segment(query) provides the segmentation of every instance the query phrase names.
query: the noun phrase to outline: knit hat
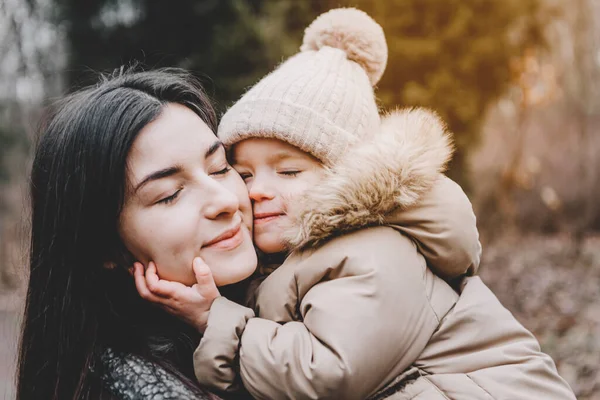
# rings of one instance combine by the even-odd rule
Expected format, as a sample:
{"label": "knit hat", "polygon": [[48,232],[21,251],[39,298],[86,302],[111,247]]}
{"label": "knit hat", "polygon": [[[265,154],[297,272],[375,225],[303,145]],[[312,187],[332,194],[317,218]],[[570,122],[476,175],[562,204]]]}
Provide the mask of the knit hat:
{"label": "knit hat", "polygon": [[364,12],[353,8],[339,8],[322,14],[306,29],[300,52],[284,62],[245,93],[242,98],[225,113],[219,126],[218,135],[225,145],[230,146],[247,138],[275,138],[286,142],[314,156],[328,166],[334,164],[351,144],[378,130],[380,121],[373,88],[383,74],[387,61],[387,46],[382,28]]}

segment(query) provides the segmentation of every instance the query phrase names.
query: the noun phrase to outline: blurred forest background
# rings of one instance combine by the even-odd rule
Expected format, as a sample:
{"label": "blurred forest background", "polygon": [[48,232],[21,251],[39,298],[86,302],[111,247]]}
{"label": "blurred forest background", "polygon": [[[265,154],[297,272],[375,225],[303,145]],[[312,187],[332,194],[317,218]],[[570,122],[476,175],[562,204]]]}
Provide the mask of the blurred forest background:
{"label": "blurred forest background", "polygon": [[304,29],[320,12],[339,6],[356,6],[370,13],[385,29],[390,52],[388,67],[377,91],[383,110],[398,106],[427,106],[439,111],[454,132],[458,150],[449,174],[463,185],[475,207],[484,246],[482,276],[502,301],[526,327],[533,331],[580,399],[600,399],[600,19],[600,0],[134,0],[0,0],[0,343],[13,343],[0,351],[0,397],[13,398],[14,347],[25,277],[28,219],[27,175],[38,122],[46,105],[69,90],[94,82],[98,71],[106,72],[135,60],[150,68],[175,65],[197,72],[222,112],[251,85],[285,58],[298,50]]}

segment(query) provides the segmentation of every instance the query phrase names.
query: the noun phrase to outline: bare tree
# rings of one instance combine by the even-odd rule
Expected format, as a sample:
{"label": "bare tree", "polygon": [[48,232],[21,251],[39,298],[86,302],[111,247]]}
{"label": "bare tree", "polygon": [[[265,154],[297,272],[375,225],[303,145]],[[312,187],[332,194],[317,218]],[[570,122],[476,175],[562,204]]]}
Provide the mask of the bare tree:
{"label": "bare tree", "polygon": [[0,6],[0,170],[2,178],[0,183],[0,286],[15,285],[15,263],[19,262],[18,254],[22,252],[22,241],[20,237],[26,226],[24,215],[24,198],[26,175],[29,163],[29,149],[35,126],[44,99],[58,95],[62,89],[62,72],[65,62],[65,50],[62,28],[50,22],[52,6],[49,0],[2,0]]}

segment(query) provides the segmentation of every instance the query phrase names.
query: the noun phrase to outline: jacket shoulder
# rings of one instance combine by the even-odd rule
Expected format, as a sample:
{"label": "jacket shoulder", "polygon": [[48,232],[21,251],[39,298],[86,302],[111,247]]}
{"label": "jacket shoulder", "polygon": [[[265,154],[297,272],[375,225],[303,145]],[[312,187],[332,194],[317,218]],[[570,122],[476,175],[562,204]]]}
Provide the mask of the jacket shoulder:
{"label": "jacket shoulder", "polygon": [[[340,276],[371,273],[383,274],[392,277],[402,273],[405,280],[409,278],[406,274],[412,275],[415,279],[423,279],[426,268],[426,262],[424,258],[417,250],[415,243],[407,236],[391,227],[385,226],[362,228],[361,229],[335,237],[325,244],[314,249],[304,250],[297,256],[304,266],[323,270],[331,275],[336,270],[335,276]],[[297,270],[302,271],[303,267]]]}

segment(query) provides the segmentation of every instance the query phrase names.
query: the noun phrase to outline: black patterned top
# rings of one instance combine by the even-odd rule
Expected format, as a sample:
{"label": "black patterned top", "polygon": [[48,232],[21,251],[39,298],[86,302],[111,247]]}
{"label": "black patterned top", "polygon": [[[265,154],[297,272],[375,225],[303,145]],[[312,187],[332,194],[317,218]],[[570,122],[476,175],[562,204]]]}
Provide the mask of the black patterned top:
{"label": "black patterned top", "polygon": [[165,400],[169,399],[188,400],[219,400],[219,397],[206,391],[194,390],[186,386],[175,376],[158,365],[135,355],[129,354],[119,354],[108,348],[101,356],[102,366],[101,379],[104,385],[111,391],[113,395],[122,400]]}

